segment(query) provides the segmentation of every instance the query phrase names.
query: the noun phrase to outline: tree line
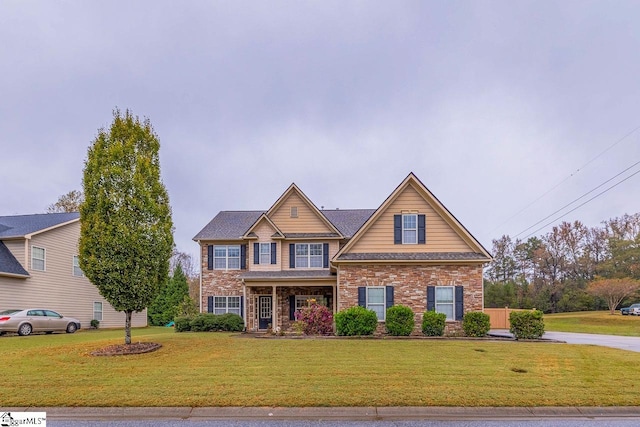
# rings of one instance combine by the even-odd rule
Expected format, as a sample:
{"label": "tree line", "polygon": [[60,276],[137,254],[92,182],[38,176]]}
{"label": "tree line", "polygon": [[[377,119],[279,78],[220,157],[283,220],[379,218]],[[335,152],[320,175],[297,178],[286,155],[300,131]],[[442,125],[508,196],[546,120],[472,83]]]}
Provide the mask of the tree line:
{"label": "tree line", "polygon": [[514,239],[507,235],[492,241],[493,260],[485,271],[485,307],[535,308],[548,313],[591,310],[598,310],[640,301],[640,213],[605,220],[600,226],[588,227],[579,221],[562,223],[545,234],[524,240]]}

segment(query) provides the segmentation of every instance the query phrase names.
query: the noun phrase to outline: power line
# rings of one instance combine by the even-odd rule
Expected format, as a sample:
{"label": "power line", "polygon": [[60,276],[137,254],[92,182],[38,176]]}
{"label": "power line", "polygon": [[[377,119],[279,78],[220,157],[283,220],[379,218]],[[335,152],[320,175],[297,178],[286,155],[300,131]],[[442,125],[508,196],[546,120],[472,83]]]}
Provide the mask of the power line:
{"label": "power line", "polygon": [[523,234],[532,228],[551,217],[561,211],[585,197],[619,176],[623,174],[637,165],[640,164],[640,160],[614,176],[577,198],[555,211],[522,231],[515,236],[516,238],[522,234]]}
{"label": "power line", "polygon": [[531,233],[527,235],[524,239],[526,239],[539,231],[552,224],[558,220],[571,213],[605,193],[634,176],[640,173],[640,169],[629,176],[625,178],[603,191],[579,205],[564,214],[541,227],[535,230]]}
{"label": "power line", "polygon": [[[587,166],[599,158],[614,147],[634,133],[640,129],[640,126],[638,126],[616,141],[611,145],[581,166],[569,175],[524,207],[495,227],[491,232],[492,233],[504,225],[536,203],[547,195],[570,179]],[[532,227],[536,225],[535,223]]]}

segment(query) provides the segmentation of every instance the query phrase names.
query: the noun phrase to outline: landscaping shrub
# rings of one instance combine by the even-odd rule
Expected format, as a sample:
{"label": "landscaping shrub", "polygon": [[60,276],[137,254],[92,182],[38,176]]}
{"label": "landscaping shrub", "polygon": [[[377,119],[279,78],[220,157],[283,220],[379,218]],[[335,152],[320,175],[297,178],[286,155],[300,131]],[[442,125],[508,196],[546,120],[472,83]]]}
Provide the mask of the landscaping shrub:
{"label": "landscaping shrub", "polygon": [[490,329],[490,317],[488,314],[481,312],[469,312],[464,315],[462,325],[463,330],[466,336],[473,337],[482,337],[486,335]]}
{"label": "landscaping shrub", "polygon": [[429,311],[426,311],[423,316],[422,327],[422,331],[424,335],[429,336],[443,336],[445,327],[446,317],[445,313],[437,313],[433,310]]}
{"label": "landscaping shrub", "polygon": [[336,330],[337,335],[346,336],[371,335],[376,330],[377,324],[377,317],[375,312],[360,306],[354,306],[337,313],[335,314]]}
{"label": "landscaping shrub", "polygon": [[510,324],[510,332],[513,333],[516,339],[540,339],[544,333],[544,323],[542,310],[534,310],[532,311],[512,311],[509,316]]}
{"label": "landscaping shrub", "polygon": [[100,321],[96,319],[92,319],[90,322],[90,326],[95,329],[99,328]]}
{"label": "landscaping shrub", "polygon": [[231,332],[241,332],[244,328],[244,322],[241,316],[231,313],[219,315],[208,313],[202,313],[192,317],[177,317],[175,320],[175,328],[176,332],[192,331],[195,332],[212,332],[216,331]]}
{"label": "landscaping shrub", "polygon": [[175,332],[186,332],[191,330],[191,328],[190,324],[193,319],[193,317],[189,317],[181,316],[174,319]]}
{"label": "landscaping shrub", "polygon": [[307,335],[331,335],[333,332],[333,315],[327,307],[314,302],[313,302],[308,306],[302,308],[295,313],[296,322],[297,321],[302,323],[302,332]]}
{"label": "landscaping shrub", "polygon": [[415,325],[414,314],[410,307],[402,305],[394,305],[386,310],[385,326],[388,333],[393,336],[409,336],[413,330]]}

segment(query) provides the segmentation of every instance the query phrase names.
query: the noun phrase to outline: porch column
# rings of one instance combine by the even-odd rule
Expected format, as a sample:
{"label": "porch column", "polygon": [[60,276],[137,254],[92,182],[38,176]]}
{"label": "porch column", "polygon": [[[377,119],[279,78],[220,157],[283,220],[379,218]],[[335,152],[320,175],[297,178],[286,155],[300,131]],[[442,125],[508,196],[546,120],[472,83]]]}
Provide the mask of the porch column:
{"label": "porch column", "polygon": [[246,285],[243,279],[243,307],[242,309],[244,324],[245,331],[247,331],[248,324],[247,320],[248,316],[247,309],[247,298]]}
{"label": "porch column", "polygon": [[276,285],[272,285],[272,331],[276,331],[278,326],[277,307],[277,298]]}

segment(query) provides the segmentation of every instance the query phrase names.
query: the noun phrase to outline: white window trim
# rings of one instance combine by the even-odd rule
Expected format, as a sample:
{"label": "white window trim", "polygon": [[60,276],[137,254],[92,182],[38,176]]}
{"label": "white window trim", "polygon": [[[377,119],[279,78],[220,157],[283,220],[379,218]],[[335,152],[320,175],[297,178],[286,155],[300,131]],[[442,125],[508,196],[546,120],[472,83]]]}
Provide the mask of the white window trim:
{"label": "white window trim", "polygon": [[[46,271],[46,249],[44,248],[32,245],[31,248],[31,270],[38,271]],[[34,259],[40,260],[40,258],[35,258],[34,255],[34,249],[41,249],[43,252],[43,258],[41,259],[43,264],[43,268],[42,269],[36,268],[34,266]]]}
{"label": "white window trim", "polygon": [[[72,259],[72,275],[75,277],[83,277],[85,276],[79,264],[79,255],[74,255]],[[76,274],[76,268],[80,273],[81,274]],[[76,262],[77,260],[77,264],[76,266]]]}
{"label": "white window trim", "polygon": [[[324,247],[323,243],[295,243],[295,249],[294,253],[295,259],[295,269],[323,269],[324,261]],[[307,246],[307,252],[306,256],[307,260],[307,266],[298,266],[298,259],[299,255],[297,253],[298,246],[302,246],[303,245]],[[311,255],[311,245],[320,245],[321,255]],[[320,267],[311,266],[311,256],[316,257],[320,256]]]}
{"label": "white window trim", "polygon": [[[225,314],[230,312],[229,301],[230,298],[238,298],[238,308],[233,307],[231,312],[235,314],[241,315],[242,311],[242,300],[240,296],[233,295],[229,296],[213,295],[213,314]],[[224,307],[216,307],[216,298],[224,298]],[[216,309],[220,310],[224,310],[224,313],[216,313]]]}
{"label": "white window trim", "polygon": [[325,296],[321,295],[295,295],[295,309],[296,311],[307,306],[307,301],[311,299],[315,299],[319,305],[326,305],[326,300]]}
{"label": "white window trim", "polygon": [[[267,264],[271,265],[271,243],[259,243],[258,247],[259,253],[259,264],[263,265]],[[263,254],[262,249],[263,245],[267,247],[268,248],[268,252],[264,253]],[[267,256],[266,262],[263,262],[263,255]]]}
{"label": "white window trim", "polygon": [[[434,290],[434,308],[437,313],[442,313],[438,309],[438,305],[452,305],[452,318],[446,318],[446,321],[455,321],[456,317],[456,313],[455,286],[437,286]],[[437,296],[438,292],[437,291],[439,287],[441,289],[446,288],[451,289],[452,295],[452,303],[445,302],[447,303],[439,303]]]}
{"label": "white window trim", "polygon": [[[213,254],[214,259],[213,260],[213,264],[214,270],[240,270],[242,264],[241,260],[242,254],[241,245],[214,245]],[[223,246],[225,249],[225,257],[224,255],[225,262],[225,266],[224,268],[216,266],[216,259],[223,259],[223,257],[216,257],[216,248],[222,248]],[[238,248],[238,253],[239,253],[238,257],[229,257],[229,248]],[[235,259],[238,258],[238,268],[229,268],[229,259]]]}
{"label": "white window trim", "polygon": [[[94,301],[93,304],[93,319],[100,321],[104,320],[103,319],[103,316],[104,304],[100,301]],[[96,304],[100,304],[101,309],[100,311],[96,311]],[[96,315],[96,313],[100,313],[99,319]]]}
{"label": "white window trim", "polygon": [[[418,244],[418,233],[419,235],[418,228],[418,214],[410,213],[408,214],[402,214],[402,244]],[[415,228],[405,228],[405,225],[404,218],[408,216],[412,216],[415,217],[415,224],[416,224]],[[415,242],[406,242],[405,239],[405,230],[408,231],[414,231],[415,229]]]}
{"label": "white window trim", "polygon": [[[380,306],[381,305],[383,309],[383,314],[382,319],[378,318],[378,322],[384,322],[386,318],[386,287],[384,286],[370,286],[366,287],[366,299],[365,297],[366,308],[369,309],[370,305],[376,306]],[[382,303],[378,303],[370,304],[369,301],[369,291],[372,289],[382,289],[383,299]]]}

